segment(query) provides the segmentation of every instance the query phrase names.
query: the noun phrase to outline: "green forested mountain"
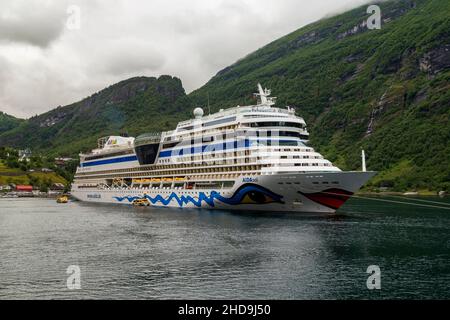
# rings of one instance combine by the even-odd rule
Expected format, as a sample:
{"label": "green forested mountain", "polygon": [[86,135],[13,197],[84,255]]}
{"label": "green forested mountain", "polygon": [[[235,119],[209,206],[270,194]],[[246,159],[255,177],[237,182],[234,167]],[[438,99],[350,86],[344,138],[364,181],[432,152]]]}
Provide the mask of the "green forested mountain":
{"label": "green forested mountain", "polygon": [[311,24],[275,41],[243,58],[218,73],[207,84],[186,96],[179,79],[166,76],[158,78],[133,78],[114,85],[77,103],[56,109],[23,122],[11,130],[0,134],[0,144],[37,149],[59,154],[71,154],[93,147],[98,136],[126,131],[133,135],[141,132],[172,128],[178,120],[189,118],[193,107],[206,105],[209,96],[211,111],[254,102],[251,95],[259,81],[278,97],[278,106],[291,105],[307,121],[311,135],[311,144],[342,169],[360,169],[360,148],[366,149],[369,169],[382,171],[371,183],[378,186],[391,186],[399,190],[418,188],[431,189],[450,189],[450,0],[400,0],[380,3],[382,18],[382,30],[370,30],[364,25],[369,16],[366,12],[367,6]]}
{"label": "green forested mountain", "polygon": [[201,88],[189,95],[194,104],[204,104],[208,94],[213,110],[230,105],[251,103],[251,95],[258,80],[278,97],[278,105],[293,105],[308,123],[311,135],[311,144],[342,169],[358,169],[360,165],[360,149],[364,148],[368,157],[368,168],[383,172],[371,181],[378,185],[394,186],[399,189],[414,188],[450,188],[450,1],[445,0],[386,1],[380,4],[383,22],[381,30],[369,30],[364,26],[367,20],[366,7],[359,8],[338,16],[323,20],[296,31],[263,47],[220,72]]}
{"label": "green forested mountain", "polygon": [[23,120],[16,118],[0,111],[0,134],[1,134],[14,128],[20,125],[21,122],[23,122]]}
{"label": "green forested mountain", "polygon": [[184,118],[178,112],[185,107],[187,98],[180,80],[174,77],[162,76],[158,78],[148,77],[132,78],[113,85],[79,102],[63,107],[59,107],[41,115],[33,117],[17,126],[13,129],[0,135],[0,146],[12,146],[20,148],[28,147],[32,149],[56,155],[76,155],[80,152],[94,147],[98,138],[103,135],[127,133],[131,135],[135,135],[146,131],[168,129]]}

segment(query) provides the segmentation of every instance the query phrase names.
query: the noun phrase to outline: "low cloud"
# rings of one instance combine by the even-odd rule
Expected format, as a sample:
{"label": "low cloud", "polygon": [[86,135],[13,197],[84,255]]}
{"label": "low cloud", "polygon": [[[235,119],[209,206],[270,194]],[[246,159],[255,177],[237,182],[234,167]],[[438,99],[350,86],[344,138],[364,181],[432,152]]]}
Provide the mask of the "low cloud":
{"label": "low cloud", "polygon": [[[162,74],[169,74],[179,77],[188,92],[200,87],[221,69],[277,38],[325,16],[369,2],[365,0],[318,0],[314,2],[293,0],[276,1],[272,0],[154,0],[150,1],[124,0],[76,0],[70,1],[0,0],[0,110],[21,117],[27,117],[44,112],[59,105],[65,105],[79,100],[109,85],[132,76],[158,76]],[[68,11],[69,4],[80,7],[80,29],[67,28]]]}
{"label": "low cloud", "polygon": [[63,33],[65,18],[65,7],[62,2],[60,4],[41,1],[40,2],[34,1],[15,0],[13,1],[1,1],[0,20],[0,42],[22,43],[45,48],[58,38]]}

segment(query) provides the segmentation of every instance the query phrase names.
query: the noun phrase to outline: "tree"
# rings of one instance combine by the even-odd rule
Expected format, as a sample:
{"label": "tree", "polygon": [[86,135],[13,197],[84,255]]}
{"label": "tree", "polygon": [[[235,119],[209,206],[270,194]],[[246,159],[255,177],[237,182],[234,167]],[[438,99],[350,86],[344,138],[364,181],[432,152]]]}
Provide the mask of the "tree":
{"label": "tree", "polygon": [[6,160],[6,165],[10,168],[19,168],[20,165],[18,160],[17,158],[9,157]]}
{"label": "tree", "polygon": [[43,192],[47,193],[49,189],[49,185],[48,184],[44,182],[44,183],[41,184],[39,189],[42,193]]}
{"label": "tree", "polygon": [[40,181],[38,177],[33,176],[29,174],[27,176],[29,180],[29,183],[34,187],[40,187]]}

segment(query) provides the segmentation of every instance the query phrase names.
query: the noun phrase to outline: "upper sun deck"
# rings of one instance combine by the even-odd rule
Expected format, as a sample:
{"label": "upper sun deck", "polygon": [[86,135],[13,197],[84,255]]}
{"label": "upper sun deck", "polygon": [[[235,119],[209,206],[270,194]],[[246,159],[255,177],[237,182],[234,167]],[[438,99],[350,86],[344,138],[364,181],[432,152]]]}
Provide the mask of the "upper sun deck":
{"label": "upper sun deck", "polygon": [[[222,109],[218,112],[203,117],[203,109],[197,108],[194,112],[195,118],[184,121],[178,123],[177,129],[185,129],[195,125],[200,122],[205,123],[212,123],[212,121],[234,116],[236,116],[236,120],[239,116],[254,115],[263,114],[269,116],[285,116],[295,117],[295,109],[288,106],[284,110],[284,108],[273,107],[276,99],[275,97],[270,97],[271,92],[267,89],[263,89],[259,83],[258,88],[259,92],[254,94],[259,100],[257,105],[242,106],[238,106],[226,109]],[[169,134],[173,132],[173,131],[167,133]]]}
{"label": "upper sun deck", "polygon": [[[245,114],[250,113],[271,113],[287,115],[295,115],[295,111],[293,108],[287,107],[287,109],[278,108],[274,107],[259,105],[255,105],[253,106],[239,106],[223,110],[223,109],[216,113],[210,115],[204,116],[201,118],[203,122],[207,122],[207,121],[219,119],[228,116]],[[188,119],[190,120],[183,121],[178,123],[177,128],[182,128],[186,126],[194,124],[197,119]]]}
{"label": "upper sun deck", "polygon": [[83,157],[87,157],[100,155],[113,153],[133,148],[135,138],[131,137],[115,136],[106,136],[98,139],[97,144],[97,148],[87,153],[81,153],[80,156]]}

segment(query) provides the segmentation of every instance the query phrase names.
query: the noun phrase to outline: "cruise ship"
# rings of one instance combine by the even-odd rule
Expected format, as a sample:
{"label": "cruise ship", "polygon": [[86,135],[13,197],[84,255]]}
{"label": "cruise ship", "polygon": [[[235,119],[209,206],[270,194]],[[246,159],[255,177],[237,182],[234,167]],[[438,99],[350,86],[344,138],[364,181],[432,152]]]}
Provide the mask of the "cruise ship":
{"label": "cruise ship", "polygon": [[276,97],[271,97],[271,92],[258,84],[257,104],[223,109],[216,113],[205,115],[201,108],[195,108],[192,119],[178,123],[176,130],[156,133],[146,133],[136,137],[110,136],[99,139],[97,148],[86,154],[80,154],[80,165],[77,169],[71,192],[72,196],[81,201],[165,207],[250,210],[285,212],[333,213],[340,207],[376,173],[372,171],[342,171],[308,145],[309,135],[304,119],[296,114],[293,107],[275,108]]}

